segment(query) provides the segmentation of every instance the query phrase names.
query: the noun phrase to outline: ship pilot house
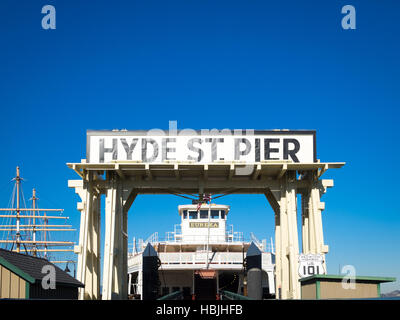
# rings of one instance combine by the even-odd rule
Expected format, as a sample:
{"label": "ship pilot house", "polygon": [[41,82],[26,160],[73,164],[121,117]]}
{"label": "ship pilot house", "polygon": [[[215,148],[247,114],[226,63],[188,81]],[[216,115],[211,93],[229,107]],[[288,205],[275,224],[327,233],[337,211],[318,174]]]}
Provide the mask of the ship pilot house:
{"label": "ship pilot house", "polygon": [[[146,240],[134,241],[134,249],[129,255],[128,262],[129,284],[129,294],[133,296],[143,298],[142,294],[146,283],[143,279],[143,251],[149,243],[153,246],[160,260],[160,265],[158,269],[158,276],[160,285],[158,289],[158,296],[162,296],[179,291],[183,292],[184,299],[215,299],[220,289],[243,295],[244,269],[243,261],[252,242],[243,240],[243,233],[234,231],[233,226],[227,223],[230,207],[226,205],[210,204],[202,204],[199,209],[197,204],[179,206],[180,224],[175,225],[174,231],[166,233],[164,240],[159,240],[157,231]],[[262,253],[262,278],[264,297],[272,297],[275,293],[275,287],[273,273],[274,268],[273,261],[274,257],[272,244],[267,245],[266,240],[258,241],[252,234],[252,240],[258,247]]]}

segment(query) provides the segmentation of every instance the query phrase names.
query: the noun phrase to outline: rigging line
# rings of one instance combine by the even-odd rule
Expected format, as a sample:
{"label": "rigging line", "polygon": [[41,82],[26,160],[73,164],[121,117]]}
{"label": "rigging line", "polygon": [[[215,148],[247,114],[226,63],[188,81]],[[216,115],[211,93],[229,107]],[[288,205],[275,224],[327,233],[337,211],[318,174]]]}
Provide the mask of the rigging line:
{"label": "rigging line", "polygon": [[[25,243],[22,243],[23,246],[25,250],[25,253],[28,254],[27,247],[26,249]],[[21,238],[22,240],[22,237]]]}
{"label": "rigging line", "polygon": [[53,201],[49,199],[41,197],[41,202],[43,203],[44,201],[44,203],[48,202],[52,207],[53,205],[58,208],[62,208],[64,207],[60,205],[60,204]]}
{"label": "rigging line", "polygon": [[169,193],[173,195],[177,196],[191,200],[197,200],[186,196],[180,195],[182,194],[175,193],[170,191]]}
{"label": "rigging line", "polygon": [[195,198],[194,201],[198,196],[198,194],[196,194],[185,192],[180,191],[176,189],[169,189],[178,194],[184,194],[189,195]]}
{"label": "rigging line", "polygon": [[20,184],[20,188],[21,192],[19,193],[23,196],[22,197],[24,208],[27,208],[26,205],[24,194],[22,184]]}
{"label": "rigging line", "polygon": [[182,197],[183,198],[184,198],[194,201],[192,200],[196,200],[196,198],[194,198],[188,197],[176,192],[168,192],[171,194]]}
{"label": "rigging line", "polygon": [[[9,202],[9,207],[12,208],[16,207],[15,206],[16,187],[16,182],[13,187],[13,191],[11,197],[10,196],[11,205]],[[12,240],[12,235],[11,231],[8,231],[7,234],[6,240]],[[13,218],[9,217],[8,219],[7,217],[7,224],[12,224]],[[5,249],[8,249],[8,244],[4,245]],[[10,212],[11,214],[11,209]]]}
{"label": "rigging line", "polygon": [[214,199],[229,195],[230,195],[239,190],[242,190],[240,189],[231,189],[231,190],[221,195],[214,197]]}
{"label": "rigging line", "polygon": [[6,188],[6,187],[10,185],[8,184],[14,180],[12,179],[7,182],[1,185],[0,184],[0,189]]}
{"label": "rigging line", "polygon": [[[21,192],[24,208],[27,208],[26,203],[26,202],[22,186],[22,182],[20,185],[20,188]],[[30,217],[28,220],[28,224],[31,225],[32,223],[32,221]],[[29,236],[31,236],[31,231],[30,231],[25,232],[27,233],[29,239]]]}

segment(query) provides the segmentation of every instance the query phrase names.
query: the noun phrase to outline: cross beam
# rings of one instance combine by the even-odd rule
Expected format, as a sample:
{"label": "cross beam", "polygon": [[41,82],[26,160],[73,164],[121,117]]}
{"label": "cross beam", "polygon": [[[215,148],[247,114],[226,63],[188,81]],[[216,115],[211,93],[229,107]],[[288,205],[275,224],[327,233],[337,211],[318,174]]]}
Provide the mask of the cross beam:
{"label": "cross beam", "polygon": [[82,201],[78,203],[78,209],[81,213],[81,221],[79,245],[74,248],[78,256],[77,279],[85,284],[85,288],[80,291],[80,299],[99,299],[100,292],[100,194],[106,194],[106,218],[102,299],[127,299],[127,212],[138,194],[169,194],[173,193],[190,194],[206,193],[219,194],[227,193],[234,194],[264,194],[275,212],[275,231],[276,253],[275,277],[277,299],[300,298],[300,289],[298,271],[299,244],[297,226],[297,193],[302,195],[302,240],[304,253],[317,253],[324,254],[328,252],[328,246],[324,245],[321,214],[325,206],[319,199],[328,187],[333,187],[333,180],[322,180],[318,179],[329,169],[340,168],[346,163],[295,163],[287,161],[264,161],[251,165],[236,162],[203,164],[182,162],[176,163],[146,163],[121,161],[109,163],[68,163],[67,165],[79,175],[80,180],[69,180],[68,185],[76,191]]}

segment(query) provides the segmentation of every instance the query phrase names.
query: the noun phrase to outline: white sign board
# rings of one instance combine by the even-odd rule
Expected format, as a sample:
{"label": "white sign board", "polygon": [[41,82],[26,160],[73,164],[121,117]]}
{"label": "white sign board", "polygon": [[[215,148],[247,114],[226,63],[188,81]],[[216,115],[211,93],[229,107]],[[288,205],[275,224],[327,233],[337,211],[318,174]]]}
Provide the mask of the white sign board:
{"label": "white sign board", "polygon": [[208,130],[187,132],[183,130],[172,134],[162,131],[155,133],[151,131],[87,131],[87,163],[106,163],[114,161],[139,161],[145,163],[161,163],[177,161],[181,162],[210,163],[221,161],[238,161],[245,164],[253,164],[265,160],[288,160],[298,163],[311,163],[316,162],[315,131],[249,131],[239,130],[229,131],[223,130],[217,133],[212,133]]}
{"label": "white sign board", "polygon": [[300,254],[299,259],[299,270],[298,270],[300,278],[308,277],[317,274],[326,274],[326,272],[324,262],[323,255],[319,254]]}

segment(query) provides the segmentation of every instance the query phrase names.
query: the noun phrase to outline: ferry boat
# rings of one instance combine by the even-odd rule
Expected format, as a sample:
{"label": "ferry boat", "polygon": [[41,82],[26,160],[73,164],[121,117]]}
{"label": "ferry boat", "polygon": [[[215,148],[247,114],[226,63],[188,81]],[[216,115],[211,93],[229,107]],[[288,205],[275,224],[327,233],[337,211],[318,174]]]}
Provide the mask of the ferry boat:
{"label": "ferry boat", "polygon": [[242,232],[234,231],[233,225],[228,225],[227,220],[231,206],[206,203],[200,205],[194,204],[177,206],[180,219],[180,224],[175,225],[173,232],[167,232],[164,240],[159,240],[157,231],[146,240],[134,240],[133,248],[128,255],[128,293],[131,299],[143,299],[143,290],[147,283],[143,279],[143,256],[150,243],[159,258],[158,276],[159,282],[157,297],[162,297],[175,292],[181,292],[184,300],[213,300],[218,299],[220,290],[225,290],[237,294],[246,295],[246,280],[244,264],[247,251],[253,242],[261,252],[263,299],[274,298],[275,294],[274,271],[275,255],[273,249],[272,238],[270,244],[265,240],[260,241],[251,233],[251,241],[244,241]]}

